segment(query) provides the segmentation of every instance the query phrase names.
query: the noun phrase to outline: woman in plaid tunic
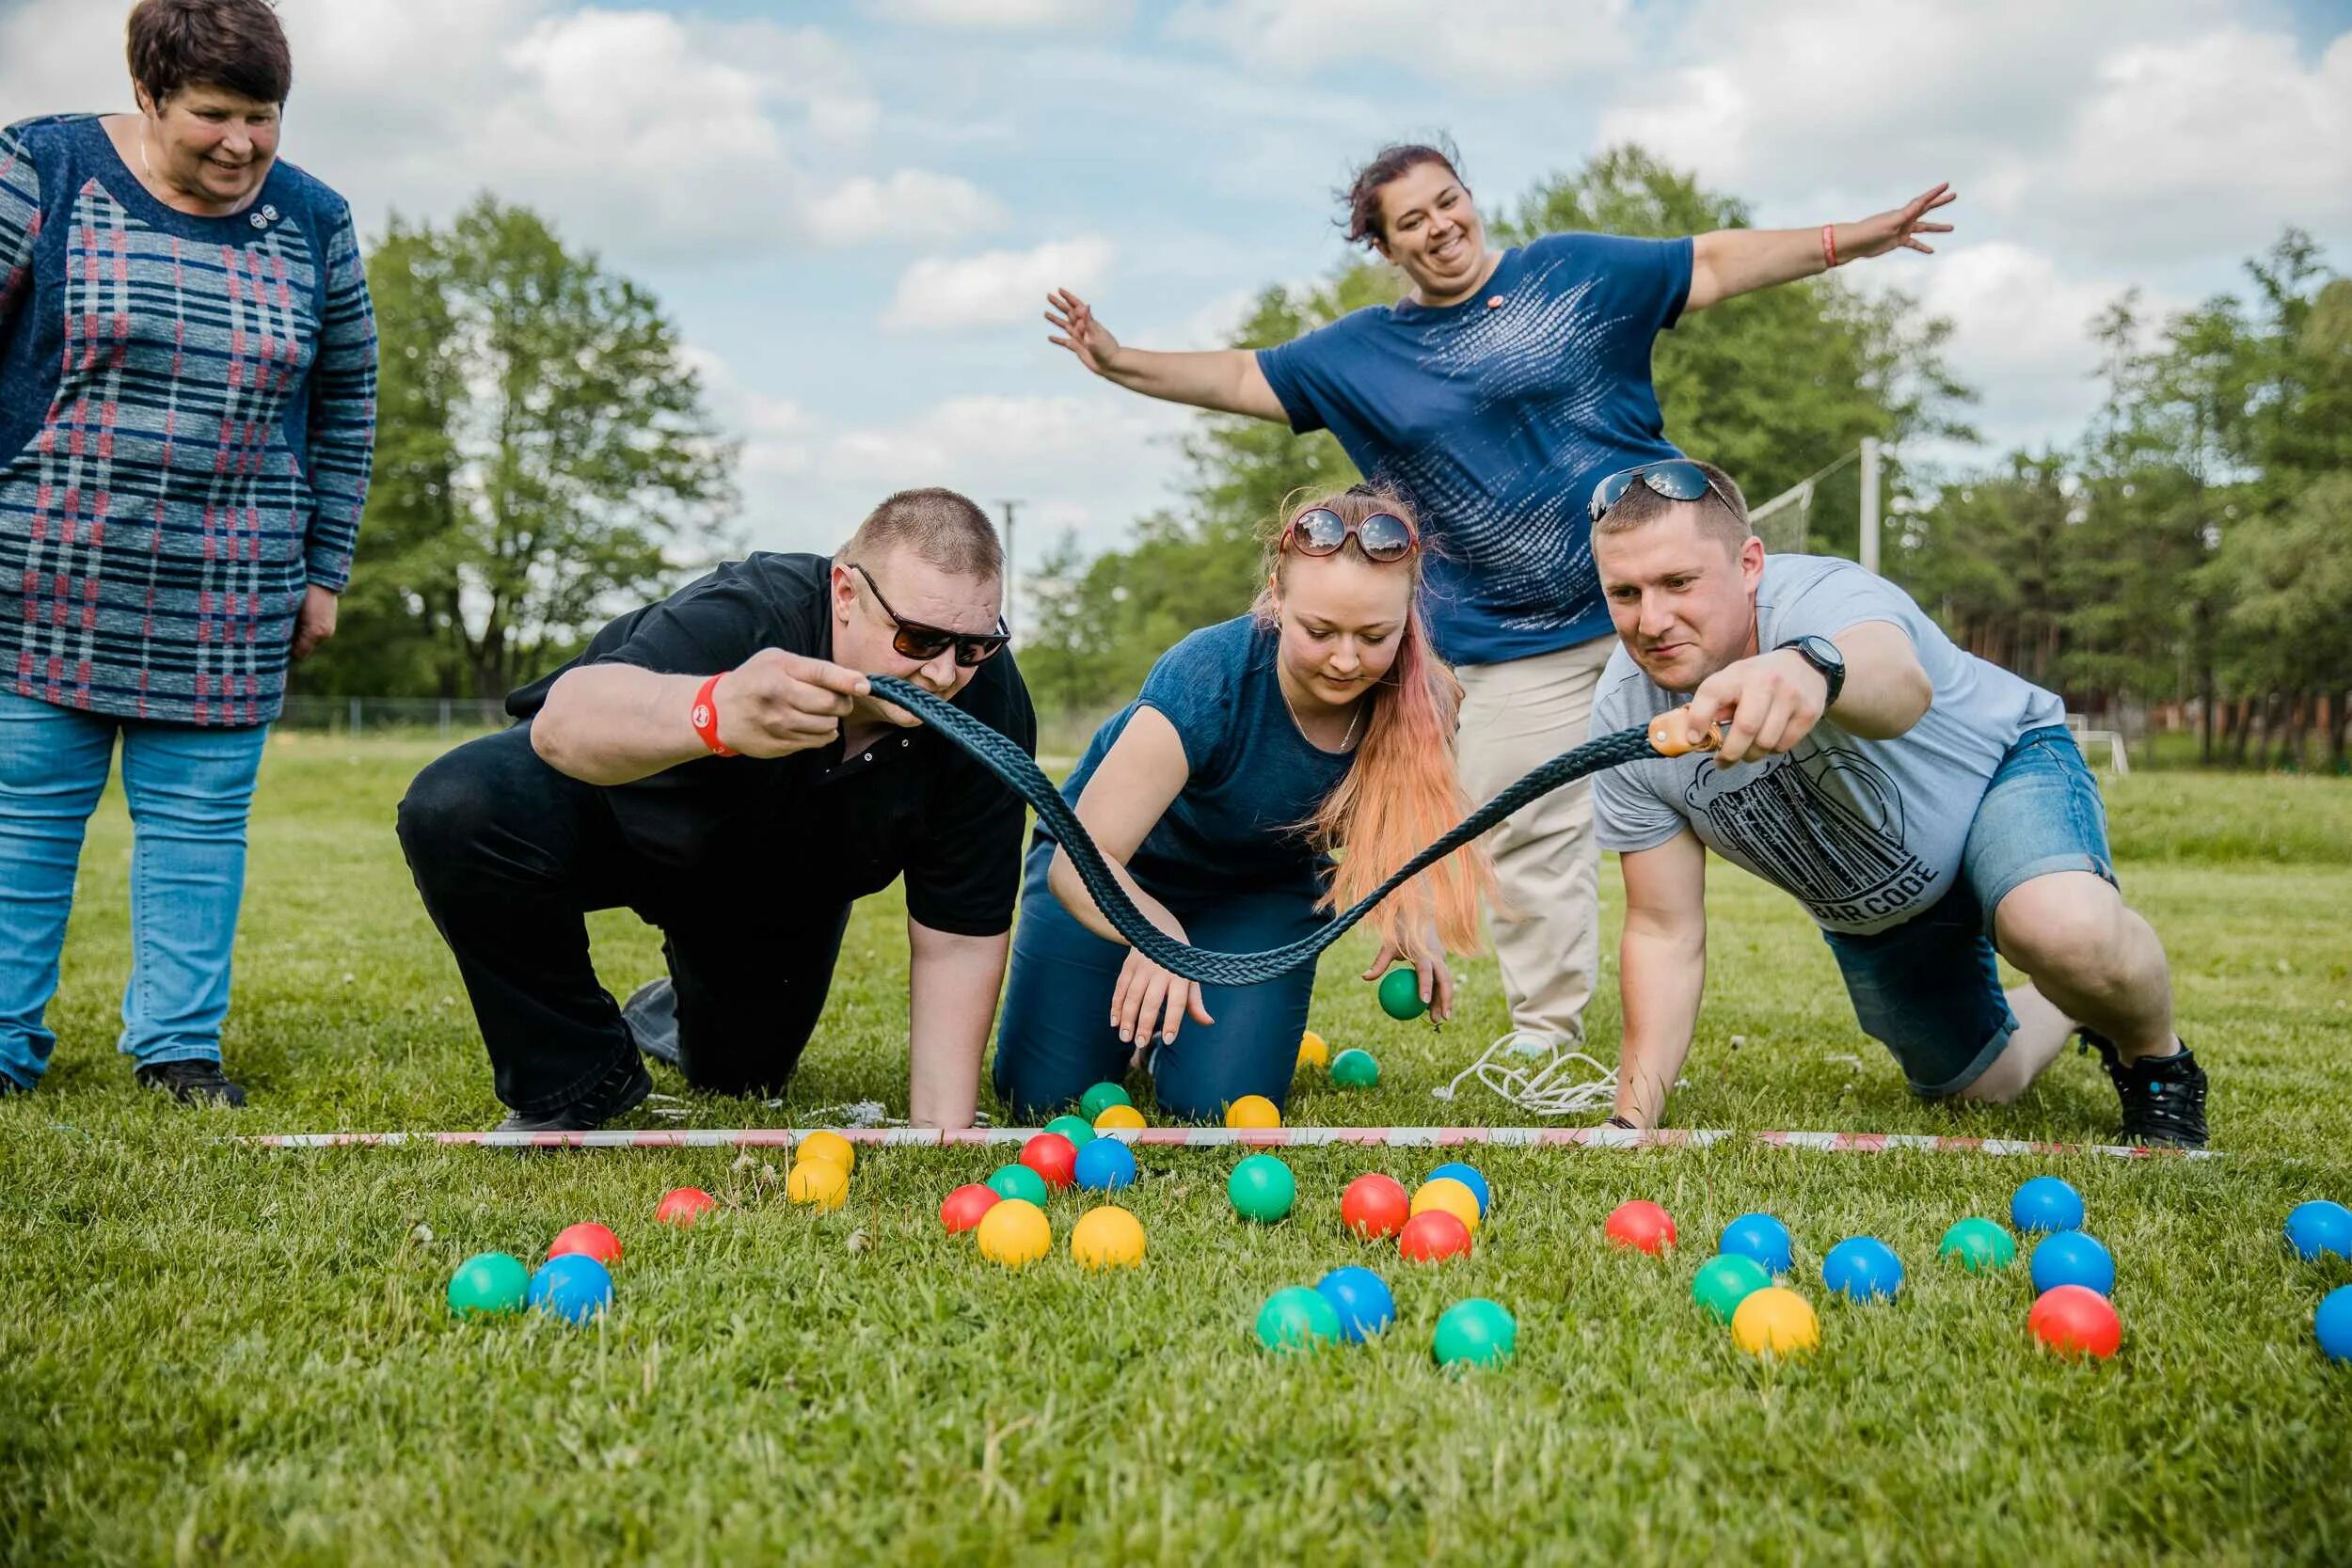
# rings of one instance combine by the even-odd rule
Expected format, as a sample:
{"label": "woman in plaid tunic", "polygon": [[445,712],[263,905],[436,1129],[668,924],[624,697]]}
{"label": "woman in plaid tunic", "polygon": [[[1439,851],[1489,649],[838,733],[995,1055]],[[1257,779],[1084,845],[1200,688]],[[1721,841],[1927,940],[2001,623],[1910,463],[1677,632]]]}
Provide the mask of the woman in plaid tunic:
{"label": "woman in plaid tunic", "polygon": [[129,18],[129,55],[138,113],[29,119],[0,130],[0,1093],[32,1087],[55,1046],[47,1025],[85,824],[105,784],[118,734],[135,834],[132,877],[134,962],[119,1042],[142,1083],[187,1100],[243,1101],[219,1065],[232,939],[244,879],[246,822],[266,727],[280,712],[288,663],[332,632],[369,482],[376,340],[350,210],[336,193],[275,156],[292,60],[267,0],[140,0]]}

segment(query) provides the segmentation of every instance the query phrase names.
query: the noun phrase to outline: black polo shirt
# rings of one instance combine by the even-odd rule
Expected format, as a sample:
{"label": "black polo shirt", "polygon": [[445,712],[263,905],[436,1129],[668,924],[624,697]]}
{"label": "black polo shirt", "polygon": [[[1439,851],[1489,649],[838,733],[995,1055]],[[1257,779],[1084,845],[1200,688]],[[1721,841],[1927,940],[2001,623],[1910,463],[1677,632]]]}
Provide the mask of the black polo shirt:
{"label": "black polo shirt", "polygon": [[[926,927],[960,935],[995,935],[1009,927],[1020,879],[1025,804],[989,771],[943,735],[919,727],[886,730],[858,753],[845,756],[841,740],[778,759],[700,757],[643,780],[600,790],[627,846],[666,880],[679,873],[770,880],[771,895],[846,901],[882,890],[903,872],[909,913]],[[830,559],[813,554],[760,552],[719,569],[664,599],[614,620],[596,635],[579,659],[510,695],[506,710],[525,721],[539,712],[555,679],[578,665],[619,661],[660,673],[706,675],[737,667],[768,646],[831,659]],[[1035,755],[1036,723],[1028,695],[1009,650],[982,665],[954,704]]]}

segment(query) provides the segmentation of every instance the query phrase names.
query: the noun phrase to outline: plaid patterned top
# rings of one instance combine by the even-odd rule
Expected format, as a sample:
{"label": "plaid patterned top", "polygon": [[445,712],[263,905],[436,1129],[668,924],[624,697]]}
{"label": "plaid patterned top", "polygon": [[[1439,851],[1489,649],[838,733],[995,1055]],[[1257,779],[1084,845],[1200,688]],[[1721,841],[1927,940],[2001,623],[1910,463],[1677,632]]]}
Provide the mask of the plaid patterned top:
{"label": "plaid patterned top", "polygon": [[26,119],[0,131],[0,689],[94,713],[193,724],[256,725],[279,714],[295,614],[309,584],[344,588],[370,475],[376,372],[374,325],[349,207],[329,188],[280,160],[247,210],[229,218],[183,214],[158,202],[122,161],[95,116]]}

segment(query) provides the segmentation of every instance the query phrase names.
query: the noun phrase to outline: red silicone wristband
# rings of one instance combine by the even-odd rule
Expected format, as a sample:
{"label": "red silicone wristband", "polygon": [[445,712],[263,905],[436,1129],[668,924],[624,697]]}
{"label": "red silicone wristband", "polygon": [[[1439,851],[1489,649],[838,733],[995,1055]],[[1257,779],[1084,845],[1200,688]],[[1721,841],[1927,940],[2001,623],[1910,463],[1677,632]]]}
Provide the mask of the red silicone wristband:
{"label": "red silicone wristband", "polygon": [[736,756],[737,752],[723,744],[719,736],[715,692],[716,686],[727,672],[722,672],[707,678],[699,689],[690,712],[690,721],[699,737],[713,753],[720,756]]}
{"label": "red silicone wristband", "polygon": [[1833,224],[1824,224],[1821,230],[1822,249],[1826,267],[1833,270],[1839,264],[1835,246]]}

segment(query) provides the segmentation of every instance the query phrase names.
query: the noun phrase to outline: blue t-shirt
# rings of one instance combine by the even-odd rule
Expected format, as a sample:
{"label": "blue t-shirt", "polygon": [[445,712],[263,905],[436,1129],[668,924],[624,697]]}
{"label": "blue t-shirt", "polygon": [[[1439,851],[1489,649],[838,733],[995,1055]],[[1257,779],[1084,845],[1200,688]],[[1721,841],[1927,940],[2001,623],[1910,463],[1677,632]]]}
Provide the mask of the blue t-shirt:
{"label": "blue t-shirt", "polygon": [[[1160,657],[1134,703],[1100,728],[1062,791],[1073,805],[1135,712],[1146,705],[1161,712],[1178,732],[1188,766],[1188,780],[1128,863],[1129,870],[1152,895],[1180,903],[1230,892],[1295,888],[1311,899],[1321,895],[1330,862],[1313,849],[1307,826],[1349,769],[1354,754],[1323,752],[1302,735],[1279,687],[1276,665],[1279,632],[1247,614],[1192,633]],[[1053,837],[1041,822],[1039,838]]]}
{"label": "blue t-shirt", "polygon": [[1541,655],[1611,633],[1592,561],[1586,506],[1594,484],[1611,471],[1679,453],[1665,438],[1649,367],[1655,334],[1675,325],[1690,292],[1693,243],[1570,232],[1506,251],[1489,283],[1473,298],[1450,308],[1369,307],[1257,356],[1261,369],[1298,434],[1327,427],[1369,481],[1396,489],[1414,505],[1432,546],[1425,604],[1438,649],[1450,663],[1476,665]]}

